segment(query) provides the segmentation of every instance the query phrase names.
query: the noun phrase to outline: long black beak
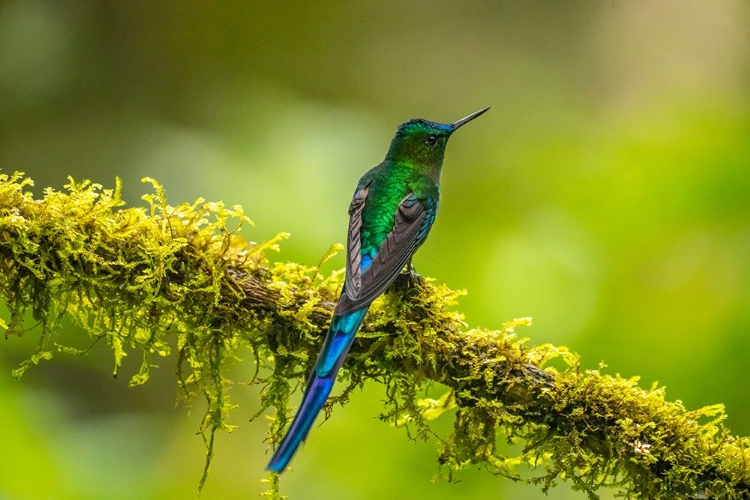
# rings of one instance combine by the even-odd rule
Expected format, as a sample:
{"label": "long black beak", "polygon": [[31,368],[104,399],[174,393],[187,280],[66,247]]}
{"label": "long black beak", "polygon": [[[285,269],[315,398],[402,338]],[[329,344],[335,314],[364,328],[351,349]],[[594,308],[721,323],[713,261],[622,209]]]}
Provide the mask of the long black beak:
{"label": "long black beak", "polygon": [[465,124],[481,115],[491,108],[488,107],[483,109],[482,109],[475,112],[453,123],[452,124],[454,131]]}

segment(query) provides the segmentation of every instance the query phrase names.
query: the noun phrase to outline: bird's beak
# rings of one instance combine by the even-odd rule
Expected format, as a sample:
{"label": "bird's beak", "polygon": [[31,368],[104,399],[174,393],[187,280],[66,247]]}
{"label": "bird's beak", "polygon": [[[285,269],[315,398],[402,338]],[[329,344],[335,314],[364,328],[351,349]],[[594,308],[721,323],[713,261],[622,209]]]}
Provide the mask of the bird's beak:
{"label": "bird's beak", "polygon": [[491,108],[488,107],[483,109],[482,109],[475,112],[453,123],[452,124],[454,131],[465,124],[481,115]]}

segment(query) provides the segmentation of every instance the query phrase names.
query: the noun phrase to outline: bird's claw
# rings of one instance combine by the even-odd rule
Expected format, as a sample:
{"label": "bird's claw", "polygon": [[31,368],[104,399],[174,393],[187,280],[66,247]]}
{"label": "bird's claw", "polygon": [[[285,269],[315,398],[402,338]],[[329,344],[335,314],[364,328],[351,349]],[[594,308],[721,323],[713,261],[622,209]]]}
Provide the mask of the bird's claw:
{"label": "bird's claw", "polygon": [[407,290],[416,288],[424,283],[425,279],[417,273],[413,265],[410,262],[406,267],[404,272],[399,274],[394,282],[394,288],[398,290]]}

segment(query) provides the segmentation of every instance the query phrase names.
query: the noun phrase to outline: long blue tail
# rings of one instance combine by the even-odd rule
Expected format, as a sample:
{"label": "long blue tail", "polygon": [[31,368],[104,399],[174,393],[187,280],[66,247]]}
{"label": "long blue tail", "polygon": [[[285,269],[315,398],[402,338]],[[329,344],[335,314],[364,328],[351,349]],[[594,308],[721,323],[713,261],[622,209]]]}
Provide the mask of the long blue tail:
{"label": "long blue tail", "polygon": [[284,470],[307,435],[332,389],[338,372],[351,346],[356,333],[369,306],[345,315],[334,315],[322,349],[307,384],[301,404],[293,421],[282,441],[267,466],[267,470],[278,473]]}

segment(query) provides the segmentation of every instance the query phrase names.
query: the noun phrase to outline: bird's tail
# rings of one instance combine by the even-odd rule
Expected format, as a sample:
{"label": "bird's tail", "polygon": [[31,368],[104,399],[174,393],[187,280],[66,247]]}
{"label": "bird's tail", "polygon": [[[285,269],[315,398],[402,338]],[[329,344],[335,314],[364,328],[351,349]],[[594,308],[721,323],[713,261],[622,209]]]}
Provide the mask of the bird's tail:
{"label": "bird's tail", "polygon": [[267,466],[267,470],[278,473],[282,472],[294,455],[300,445],[305,439],[317,415],[320,411],[332,389],[337,373],[341,366],[368,308],[366,307],[348,314],[334,316],[323,346],[307,384],[302,401],[292,423],[282,441]]}

